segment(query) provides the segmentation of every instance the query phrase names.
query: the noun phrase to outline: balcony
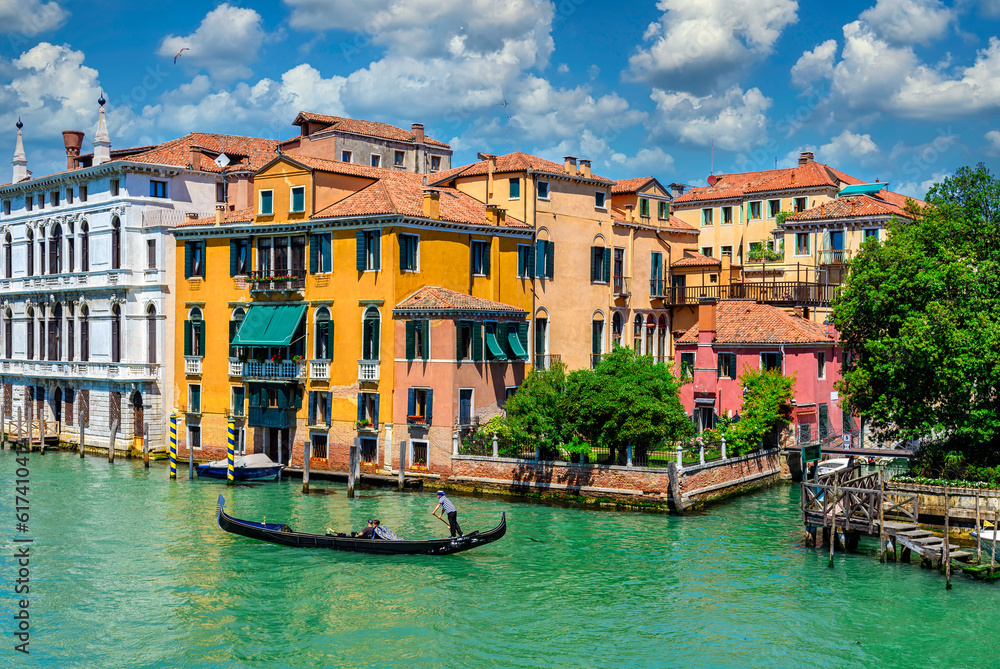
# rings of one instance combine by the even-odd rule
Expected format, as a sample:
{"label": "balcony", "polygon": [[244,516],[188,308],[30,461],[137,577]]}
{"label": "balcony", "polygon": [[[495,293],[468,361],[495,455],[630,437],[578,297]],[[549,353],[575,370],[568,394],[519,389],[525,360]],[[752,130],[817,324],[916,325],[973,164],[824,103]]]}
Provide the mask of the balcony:
{"label": "balcony", "polygon": [[537,368],[546,370],[551,368],[552,364],[561,360],[561,355],[541,354],[534,354],[534,366]]}
{"label": "balcony", "polygon": [[10,360],[3,361],[0,367],[4,374],[17,375],[28,377],[62,380],[70,378],[156,381],[158,376],[159,364],[142,364],[54,361]]}
{"label": "balcony", "polygon": [[380,374],[380,360],[358,360],[358,383],[378,383]]}
{"label": "balcony", "polygon": [[330,360],[313,360],[309,362],[310,372],[310,378],[314,380],[329,380],[330,376]]}
{"label": "balcony", "polygon": [[244,363],[237,359],[229,359],[228,364],[228,373],[230,377],[242,377],[243,375]]}
{"label": "balcony", "polygon": [[248,361],[242,364],[242,370],[244,378],[269,379],[291,379],[298,380],[305,379],[307,371],[305,362],[299,361],[291,361],[269,362]]}
{"label": "balcony", "polygon": [[127,287],[133,284],[133,272],[126,269],[85,272],[52,273],[39,276],[8,278],[0,279],[0,291],[7,292],[36,292],[41,291],[57,293],[76,290],[82,287],[93,288],[118,287]]}
{"label": "balcony", "polygon": [[185,356],[185,374],[192,375],[200,375],[202,372],[202,356]]}
{"label": "balcony", "polygon": [[289,292],[300,291],[304,289],[306,273],[305,269],[289,270],[282,269],[269,271],[254,271],[247,276],[246,281],[251,293],[258,292]]}
{"label": "balcony", "polygon": [[668,283],[662,279],[650,279],[650,299],[662,299],[669,294],[670,287],[666,284]]}
{"label": "balcony", "polygon": [[631,295],[631,277],[617,276],[613,276],[613,293],[615,297],[620,297],[625,298]]}
{"label": "balcony", "polygon": [[[667,306],[696,305],[701,297],[710,297],[720,299],[745,299],[765,303],[789,304],[808,306],[824,306],[829,305],[838,286],[834,285],[791,281],[763,281],[759,282],[743,282],[726,285],[692,286],[662,286],[662,298]],[[654,280],[651,284],[659,283]]]}
{"label": "balcony", "polygon": [[819,261],[820,265],[830,266],[831,265],[843,265],[850,257],[851,252],[847,250],[826,250],[819,252]]}

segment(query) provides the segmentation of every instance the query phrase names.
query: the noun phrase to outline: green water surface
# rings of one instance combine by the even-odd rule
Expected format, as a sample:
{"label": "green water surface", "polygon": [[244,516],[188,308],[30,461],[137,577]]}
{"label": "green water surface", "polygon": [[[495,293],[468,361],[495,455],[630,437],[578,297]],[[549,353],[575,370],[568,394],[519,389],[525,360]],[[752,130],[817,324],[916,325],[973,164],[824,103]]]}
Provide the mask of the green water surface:
{"label": "green water surface", "polygon": [[[284,522],[305,531],[361,529],[371,516],[408,539],[442,536],[448,529],[429,514],[435,503],[433,491],[401,494],[391,489],[368,489],[348,500],[345,485],[313,483],[323,494],[302,495],[300,481],[235,487],[206,480],[168,482],[165,466],[145,471],[140,463],[54,453],[30,456],[31,528],[26,535],[14,531],[14,455],[0,451],[0,667],[774,667],[1000,667],[1000,587],[957,576],[948,592],[941,576],[913,565],[879,564],[873,544],[862,544],[859,554],[838,554],[830,570],[825,555],[802,546],[796,486],[778,486],[687,517],[555,507],[494,498],[455,497],[463,530],[488,529],[507,511],[510,530],[501,541],[467,553],[442,557],[387,557],[279,547],[224,533],[215,525],[216,498],[224,491],[231,514],[250,519]],[[30,656],[14,652],[13,537],[32,537]]]}

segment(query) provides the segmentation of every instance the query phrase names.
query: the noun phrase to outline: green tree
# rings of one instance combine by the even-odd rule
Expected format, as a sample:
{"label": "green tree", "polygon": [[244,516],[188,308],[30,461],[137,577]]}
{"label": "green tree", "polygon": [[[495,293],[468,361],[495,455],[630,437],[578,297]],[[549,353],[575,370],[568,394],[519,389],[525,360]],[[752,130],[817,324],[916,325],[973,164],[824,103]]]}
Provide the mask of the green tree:
{"label": "green tree", "polygon": [[926,207],[908,206],[913,220],[898,219],[889,223],[886,242],[867,241],[851,264],[850,273],[833,306],[833,318],[848,353],[839,388],[847,404],[858,411],[887,439],[902,439],[934,436],[948,441],[974,462],[996,460],[998,435],[1000,431],[1000,184],[982,163],[975,168],[964,167],[928,191]]}
{"label": "green tree", "polygon": [[567,424],[566,407],[566,395],[567,381],[565,364],[556,361],[548,370],[536,368],[526,377],[513,396],[506,401],[505,408],[512,437],[515,441],[537,444],[540,449],[550,452],[555,451],[564,442],[566,437],[573,429]]}
{"label": "green tree", "polygon": [[785,377],[777,370],[754,369],[747,366],[739,378],[740,385],[744,388],[740,420],[725,427],[725,435],[727,442],[727,450],[734,455],[742,455],[758,448],[766,436],[779,424],[787,424],[791,422],[791,400],[794,396],[795,375]]}

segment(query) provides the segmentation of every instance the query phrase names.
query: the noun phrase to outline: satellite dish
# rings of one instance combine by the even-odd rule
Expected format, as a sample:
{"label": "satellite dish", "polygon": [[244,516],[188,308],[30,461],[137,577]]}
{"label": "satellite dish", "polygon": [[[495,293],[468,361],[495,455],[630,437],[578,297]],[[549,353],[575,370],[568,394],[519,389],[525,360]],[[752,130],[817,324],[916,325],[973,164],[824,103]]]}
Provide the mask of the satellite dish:
{"label": "satellite dish", "polygon": [[230,163],[230,159],[224,153],[220,153],[215,160],[215,164],[221,168],[227,167]]}

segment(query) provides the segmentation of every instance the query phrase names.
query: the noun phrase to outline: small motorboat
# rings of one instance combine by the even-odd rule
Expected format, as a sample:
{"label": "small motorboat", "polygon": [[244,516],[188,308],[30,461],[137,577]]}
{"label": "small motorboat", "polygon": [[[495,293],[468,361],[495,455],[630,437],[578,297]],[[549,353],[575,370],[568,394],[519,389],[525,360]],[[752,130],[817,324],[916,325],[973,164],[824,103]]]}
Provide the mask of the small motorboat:
{"label": "small motorboat", "polygon": [[845,469],[849,466],[850,460],[849,458],[838,458],[834,459],[831,459],[818,463],[818,477],[826,476]]}
{"label": "small motorboat", "polygon": [[[265,453],[255,453],[237,457],[234,462],[234,480],[239,481],[264,481],[275,480],[285,465],[272,461]],[[226,458],[197,466],[196,470],[199,477],[205,477],[227,480],[228,462]]]}

